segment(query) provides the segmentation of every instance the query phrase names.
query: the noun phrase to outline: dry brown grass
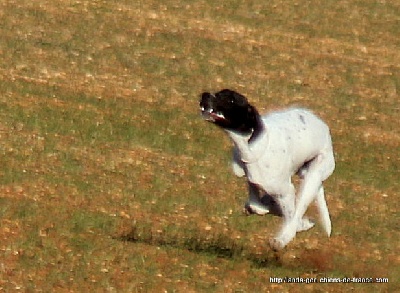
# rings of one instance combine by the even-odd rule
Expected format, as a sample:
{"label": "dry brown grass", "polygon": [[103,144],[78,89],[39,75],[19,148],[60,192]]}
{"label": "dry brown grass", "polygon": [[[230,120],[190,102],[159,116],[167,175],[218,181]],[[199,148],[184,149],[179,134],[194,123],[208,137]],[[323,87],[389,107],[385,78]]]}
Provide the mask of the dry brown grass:
{"label": "dry brown grass", "polygon": [[[400,42],[400,5],[395,1],[249,1],[115,1],[8,1],[0,3],[0,181],[0,291],[114,292],[302,292],[306,290],[326,292],[354,290],[365,292],[392,292],[398,287],[399,264],[399,131]],[[275,254],[265,245],[280,221],[272,217],[246,217],[240,214],[246,191],[244,181],[234,178],[229,169],[229,141],[198,118],[198,94],[204,90],[216,90],[229,87],[242,92],[264,112],[294,104],[311,108],[325,119],[332,128],[338,168],[325,185],[334,229],[331,239],[327,239],[319,227],[299,235],[282,253]],[[270,282],[270,277],[387,277],[389,284],[278,284]]]}

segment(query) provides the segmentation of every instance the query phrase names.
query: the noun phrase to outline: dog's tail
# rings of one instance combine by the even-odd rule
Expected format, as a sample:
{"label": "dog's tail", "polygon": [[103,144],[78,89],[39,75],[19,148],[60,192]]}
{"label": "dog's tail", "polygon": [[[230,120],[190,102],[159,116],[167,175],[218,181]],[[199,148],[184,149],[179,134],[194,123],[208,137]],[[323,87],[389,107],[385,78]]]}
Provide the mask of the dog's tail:
{"label": "dog's tail", "polygon": [[331,226],[331,222],[327,205],[325,198],[323,185],[321,186],[318,192],[318,194],[316,199],[317,207],[319,212],[320,218],[321,223],[324,229],[328,236],[328,237],[331,235],[331,231],[332,227]]}

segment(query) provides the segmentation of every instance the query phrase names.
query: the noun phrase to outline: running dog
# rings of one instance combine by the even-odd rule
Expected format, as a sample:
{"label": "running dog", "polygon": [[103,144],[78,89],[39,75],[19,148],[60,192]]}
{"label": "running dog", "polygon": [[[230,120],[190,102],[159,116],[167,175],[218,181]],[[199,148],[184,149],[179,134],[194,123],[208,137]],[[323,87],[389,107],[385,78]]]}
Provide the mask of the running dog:
{"label": "running dog", "polygon": [[[200,106],[203,119],[209,121],[225,130],[233,142],[234,147],[232,168],[235,174],[240,177],[247,176],[249,197],[245,207],[246,213],[251,214],[264,215],[269,213],[283,217],[283,224],[279,232],[270,242],[271,247],[276,250],[282,249],[295,237],[296,232],[308,230],[314,226],[313,222],[304,216],[309,205],[315,200],[323,227],[329,238],[331,231],[331,222],[324,194],[323,182],[334,172],[335,163],[329,127],[319,118],[309,111],[301,108],[292,108],[262,116],[258,112],[255,107],[251,105],[243,95],[229,89],[225,89],[213,94],[205,92],[201,95]],[[296,174],[301,178],[297,195],[291,178]]]}

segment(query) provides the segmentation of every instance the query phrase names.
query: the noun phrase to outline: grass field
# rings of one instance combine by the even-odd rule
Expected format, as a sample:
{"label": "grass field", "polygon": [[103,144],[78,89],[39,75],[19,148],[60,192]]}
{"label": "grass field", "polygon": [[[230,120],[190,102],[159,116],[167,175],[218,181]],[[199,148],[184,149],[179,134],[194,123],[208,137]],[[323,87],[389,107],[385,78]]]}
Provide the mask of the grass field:
{"label": "grass field", "polygon": [[[0,8],[0,292],[11,292],[319,292],[394,292],[399,289],[400,263],[399,251],[400,141],[399,121],[400,113],[400,4],[397,0],[289,1],[185,0],[171,1],[3,0]],[[293,105],[311,108],[331,126],[337,164],[335,173],[324,183],[333,224],[332,238],[326,238],[320,226],[300,234],[280,253],[273,253],[266,243],[281,224],[277,217],[247,217],[241,214],[247,191],[245,181],[234,176],[230,169],[230,142],[225,135],[200,119],[198,108],[199,94],[205,90],[213,91],[230,87],[242,93],[263,112]],[[389,278],[389,283],[305,284],[273,283],[270,278],[287,277],[310,278]],[[317,212],[311,207],[309,214],[314,218]]]}

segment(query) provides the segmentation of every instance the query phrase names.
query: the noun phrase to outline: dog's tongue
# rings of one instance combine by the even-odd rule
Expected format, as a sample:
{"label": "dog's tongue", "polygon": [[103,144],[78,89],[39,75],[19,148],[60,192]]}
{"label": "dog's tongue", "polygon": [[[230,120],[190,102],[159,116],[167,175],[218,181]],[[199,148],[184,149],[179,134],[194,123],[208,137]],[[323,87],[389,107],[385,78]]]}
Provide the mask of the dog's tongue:
{"label": "dog's tongue", "polygon": [[214,121],[219,120],[225,120],[225,116],[223,114],[216,112],[212,112],[208,114],[213,118]]}
{"label": "dog's tongue", "polygon": [[202,108],[202,115],[203,119],[208,120],[206,121],[214,122],[222,120],[226,120],[225,116],[221,113],[220,112],[216,112],[212,109],[204,110],[206,109]]}

